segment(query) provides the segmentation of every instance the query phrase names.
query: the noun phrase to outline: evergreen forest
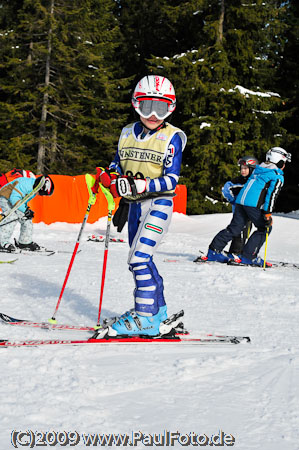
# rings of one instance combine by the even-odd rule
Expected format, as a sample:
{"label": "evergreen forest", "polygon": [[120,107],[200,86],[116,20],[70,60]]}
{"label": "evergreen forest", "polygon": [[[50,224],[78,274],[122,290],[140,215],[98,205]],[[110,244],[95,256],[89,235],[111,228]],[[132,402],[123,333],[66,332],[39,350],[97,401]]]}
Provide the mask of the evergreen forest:
{"label": "evergreen forest", "polygon": [[187,134],[188,142],[184,152],[180,183],[188,186],[188,214],[198,214],[230,211],[231,207],[222,199],[221,188],[226,181],[239,174],[238,159],[245,155],[254,155],[262,163],[267,149],[280,145],[293,155],[285,170],[285,184],[276,205],[276,211],[287,212],[299,209],[299,93],[298,84],[299,62],[299,2],[295,0],[188,0],[0,0],[0,173],[16,167],[31,170],[36,173],[75,175],[95,172],[96,166],[107,166],[114,157],[120,132],[123,126],[136,119],[131,104],[132,91],[139,79],[148,74],[164,75],[172,81],[177,94],[177,108],[170,120]]}

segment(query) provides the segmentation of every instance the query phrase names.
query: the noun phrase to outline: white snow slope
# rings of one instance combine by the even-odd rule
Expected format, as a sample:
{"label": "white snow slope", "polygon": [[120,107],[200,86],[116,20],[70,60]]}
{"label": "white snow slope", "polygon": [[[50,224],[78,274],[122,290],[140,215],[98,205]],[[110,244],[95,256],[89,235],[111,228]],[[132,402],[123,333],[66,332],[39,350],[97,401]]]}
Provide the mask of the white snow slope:
{"label": "white snow slope", "polygon": [[[251,344],[221,347],[140,345],[113,346],[56,346],[0,349],[1,402],[0,407],[0,449],[34,447],[42,443],[49,448],[52,440],[52,448],[77,448],[100,447],[100,441],[86,441],[95,434],[125,433],[135,438],[135,448],[155,447],[150,434],[158,441],[164,435],[164,447],[171,446],[166,437],[178,432],[187,436],[173,439],[172,448],[212,446],[211,437],[220,433],[228,439],[221,444],[240,450],[299,450],[299,271],[292,268],[263,269],[212,264],[197,265],[192,262],[200,249],[205,252],[213,236],[230,222],[231,214],[188,216],[175,213],[168,233],[155,256],[155,261],[164,281],[169,314],[185,309],[185,325],[194,337],[204,331],[251,336]],[[39,321],[48,319],[53,314],[81,224],[56,223],[49,226],[42,224],[35,225],[35,241],[49,248],[70,251],[49,256],[20,254],[14,264],[1,264],[1,312],[20,318]],[[104,234],[107,221],[104,217],[94,225],[87,224],[57,316],[58,323],[93,325],[97,322],[104,244],[86,241],[89,234]],[[102,313],[103,318],[119,314],[132,307],[133,280],[126,263],[128,244],[110,243]],[[274,228],[268,242],[268,260],[281,260],[299,263],[299,212],[291,215],[279,215],[274,218]],[[0,324],[0,337],[14,339],[82,338],[86,333],[39,330]],[[30,441],[28,430],[33,430],[36,441]],[[14,429],[28,434],[13,434],[13,445],[10,438]],[[10,255],[0,253],[0,260],[10,259]],[[214,436],[214,446],[222,443]],[[126,229],[119,237],[127,239]],[[195,434],[201,435],[196,446]],[[144,441],[136,439],[142,432]],[[65,436],[68,444],[61,447]],[[113,227],[112,236],[118,236]]]}

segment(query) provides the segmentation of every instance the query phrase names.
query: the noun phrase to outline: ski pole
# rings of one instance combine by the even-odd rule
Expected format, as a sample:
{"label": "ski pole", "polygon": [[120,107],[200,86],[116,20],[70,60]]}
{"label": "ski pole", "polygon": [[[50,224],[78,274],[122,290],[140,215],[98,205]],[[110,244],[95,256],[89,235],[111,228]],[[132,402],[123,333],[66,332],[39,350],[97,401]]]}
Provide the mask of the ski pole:
{"label": "ski pole", "polygon": [[21,218],[17,217],[17,218],[5,223],[4,224],[0,223],[0,227],[7,225],[16,221],[21,220],[24,222],[24,220],[27,220],[26,218],[24,219],[25,215],[24,213],[24,216],[20,217]]}
{"label": "ski pole", "polygon": [[263,268],[265,271],[266,265],[266,261],[267,249],[268,241],[269,231],[269,227],[267,227],[266,230],[266,235],[265,248],[264,259]]}
{"label": "ski pole", "polygon": [[112,195],[108,189],[101,185],[100,187],[106,198],[108,203],[108,211],[107,224],[105,240],[104,255],[103,262],[102,275],[101,284],[100,297],[99,306],[98,319],[97,324],[95,328],[100,327],[100,320],[102,304],[104,288],[106,272],[108,252],[108,248],[110,237],[110,231],[111,225],[112,213],[115,207],[114,199]]}
{"label": "ski pole", "polygon": [[15,219],[14,219],[10,221],[3,224],[0,224],[0,227],[4,226],[19,220],[19,218]]}
{"label": "ski pole", "polygon": [[98,189],[99,185],[99,181],[94,179],[91,174],[85,174],[85,178],[89,193],[90,194],[87,208],[77,239],[74,249],[67,271],[64,281],[57,303],[55,310],[51,319],[48,319],[49,323],[57,323],[56,319],[56,315],[61,302],[62,297],[69,277],[73,264],[79,245],[82,233],[88,218],[91,207],[95,204],[96,200],[96,196]]}

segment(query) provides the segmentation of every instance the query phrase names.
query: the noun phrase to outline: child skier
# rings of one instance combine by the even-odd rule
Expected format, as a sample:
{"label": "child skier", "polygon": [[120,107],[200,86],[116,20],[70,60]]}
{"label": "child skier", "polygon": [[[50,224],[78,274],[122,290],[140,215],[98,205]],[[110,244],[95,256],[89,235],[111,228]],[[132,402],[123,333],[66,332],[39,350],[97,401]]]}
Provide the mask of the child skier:
{"label": "child skier", "polygon": [[[225,199],[229,201],[232,205],[232,212],[234,212],[236,199],[238,194],[244,185],[247,181],[249,177],[258,163],[258,160],[253,156],[245,156],[239,159],[238,164],[240,167],[240,175],[229,181],[225,183],[222,189],[222,193]],[[251,221],[248,220],[245,225],[240,235],[234,237],[231,243],[230,247],[228,251],[228,256],[232,257],[241,253],[252,227]],[[196,263],[209,261],[208,257],[204,255],[200,255],[200,256],[193,261]]]}
{"label": "child skier", "polygon": [[231,223],[227,228],[221,231],[215,236],[210,245],[207,256],[209,261],[229,262],[229,257],[222,251],[225,247],[234,237],[239,235],[248,220],[249,220],[255,225],[257,229],[250,237],[238,258],[234,258],[234,262],[239,264],[263,266],[265,261],[257,256],[260,249],[264,243],[267,230],[270,234],[272,227],[272,213],[274,205],[284,181],[283,170],[286,162],[291,162],[291,154],[286,152],[282,147],[272,147],[266,154],[266,162],[256,166],[252,174],[237,196],[235,209]]}
{"label": "child skier", "polygon": [[[34,212],[27,205],[28,201],[24,203],[6,219],[3,219],[0,223],[0,252],[8,252],[8,253],[16,251],[15,246],[10,241],[12,235],[17,221],[20,223],[20,233],[18,242],[16,242],[16,246],[21,249],[27,249],[31,251],[35,251],[40,249],[40,246],[36,243],[32,241],[33,227],[32,220],[34,216]],[[38,185],[42,177],[35,178],[31,177],[19,177],[3,186],[0,190],[0,206],[4,214],[7,215],[13,207]],[[44,185],[38,192],[39,196],[52,195],[54,188],[53,180],[48,176],[46,176]]]}
{"label": "child skier", "polygon": [[[153,256],[163,238],[167,232],[172,216],[174,191],[179,179],[182,155],[187,139],[185,133],[164,120],[174,112],[176,105],[176,98],[173,86],[166,77],[150,75],[141,79],[137,84],[132,97],[132,104],[139,116],[140,121],[127,125],[121,132],[116,156],[108,169],[102,171],[100,180],[104,186],[109,187],[112,194],[116,197],[122,196],[129,204],[128,228],[130,249],[128,259],[129,269],[133,275],[135,283],[134,297],[135,305],[134,309],[123,314],[112,326],[109,332],[115,335],[145,335],[154,336],[159,334],[159,324],[167,318],[167,310],[163,290],[163,280],[159,273],[153,260]],[[114,175],[112,171],[116,172],[120,175]]]}

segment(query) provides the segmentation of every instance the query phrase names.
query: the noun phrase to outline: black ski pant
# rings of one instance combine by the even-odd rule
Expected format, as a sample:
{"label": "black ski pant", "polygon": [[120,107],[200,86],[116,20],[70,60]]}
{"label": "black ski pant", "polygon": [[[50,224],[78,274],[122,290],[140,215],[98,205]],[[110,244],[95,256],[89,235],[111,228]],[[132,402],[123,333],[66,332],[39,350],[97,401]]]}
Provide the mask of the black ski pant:
{"label": "black ski pant", "polygon": [[[260,249],[265,241],[267,228],[266,227],[263,215],[263,211],[255,207],[244,206],[237,203],[232,220],[228,227],[217,234],[212,241],[209,247],[211,250],[222,251],[229,242],[235,237],[240,235],[249,219],[255,226],[257,228],[248,240],[243,249],[242,254],[245,258],[253,259],[257,256]],[[269,234],[270,234],[272,227],[269,227]]]}
{"label": "black ski pant", "polygon": [[228,252],[232,254],[239,255],[243,252],[243,248],[250,235],[252,227],[252,222],[248,220],[240,235],[237,236],[232,239]]}

